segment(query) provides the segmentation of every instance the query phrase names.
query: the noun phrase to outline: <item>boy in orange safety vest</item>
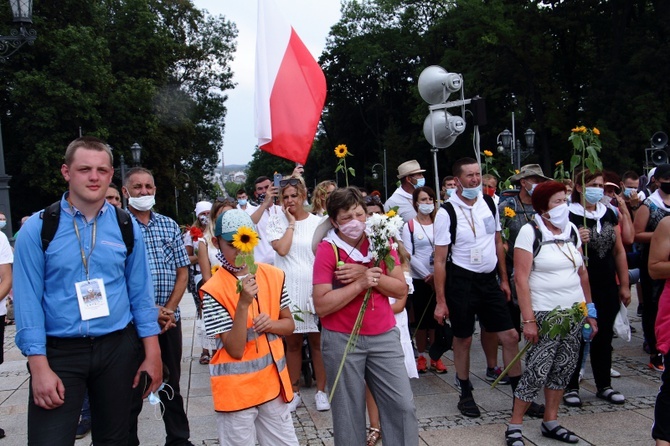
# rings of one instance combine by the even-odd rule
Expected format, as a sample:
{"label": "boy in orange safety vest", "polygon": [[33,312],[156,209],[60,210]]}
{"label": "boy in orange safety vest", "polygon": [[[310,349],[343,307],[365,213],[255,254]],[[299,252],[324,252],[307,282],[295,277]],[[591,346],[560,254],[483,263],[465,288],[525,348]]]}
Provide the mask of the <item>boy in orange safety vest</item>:
{"label": "boy in orange safety vest", "polygon": [[[257,238],[251,218],[243,210],[233,209],[220,214],[216,222],[212,242],[219,250],[218,258],[223,265],[200,290],[203,301],[203,317],[207,335],[217,337],[217,351],[209,364],[220,445],[254,445],[254,429],[259,445],[298,445],[291,415],[287,404],[293,397],[281,336],[293,334],[294,322],[289,308],[290,302],[284,283],[284,272],[270,265],[258,264],[256,274],[250,274],[248,265],[235,266],[240,251],[234,244],[247,242],[252,245]],[[242,234],[243,240],[234,242],[233,235]],[[241,284],[241,292],[236,291],[238,280]]]}

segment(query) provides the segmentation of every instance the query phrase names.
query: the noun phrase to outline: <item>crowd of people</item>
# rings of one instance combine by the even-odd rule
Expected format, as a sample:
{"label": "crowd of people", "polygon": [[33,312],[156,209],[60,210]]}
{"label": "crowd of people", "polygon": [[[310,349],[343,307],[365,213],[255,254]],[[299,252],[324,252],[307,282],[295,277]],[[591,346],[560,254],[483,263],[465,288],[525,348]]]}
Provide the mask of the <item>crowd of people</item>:
{"label": "crowd of people", "polygon": [[[524,445],[523,415],[541,418],[541,435],[561,442],[576,443],[579,437],[558,423],[559,406],[582,406],[579,388],[584,360],[589,355],[598,397],[610,404],[624,404],[624,389],[613,389],[612,347],[615,317],[631,300],[631,286],[637,286],[650,369],[663,372],[652,435],[660,446],[670,443],[670,378],[664,366],[670,347],[670,190],[670,165],[662,164],[649,174],[649,183],[634,172],[578,171],[572,181],[547,178],[538,164],[525,165],[509,179],[515,192],[498,189],[499,178],[483,174],[476,158],[458,159],[437,192],[427,185],[421,165],[413,159],[398,165],[399,186],[384,204],[379,194],[322,180],[309,194],[300,167],[278,181],[264,176],[255,180],[254,190],[195,204],[194,221],[186,230],[154,209],[156,190],[152,171],[139,167],[128,170],[120,190],[111,184],[114,164],[109,146],[96,138],[81,137],[67,147],[61,172],[69,187],[60,200],[26,220],[17,237],[14,252],[0,230],[0,295],[7,296],[13,288],[17,345],[29,362],[28,440],[30,444],[71,444],[90,429],[94,444],[138,444],[138,418],[144,398],[160,406],[168,445],[190,445],[190,429],[180,391],[182,334],[179,304],[187,288],[196,300],[200,363],[209,367],[218,436],[221,445],[298,445],[291,415],[304,401],[299,388],[306,358],[316,383],[315,408],[332,413],[334,444],[411,445],[419,443],[417,414],[410,382],[428,372],[447,373],[442,354],[453,345],[454,383],[459,393],[458,409],[464,417],[481,417],[470,380],[472,339],[479,320],[487,380],[512,386],[511,415],[504,437],[509,446]],[[400,215],[404,223],[385,262],[375,262],[375,247],[365,222],[376,214]],[[523,338],[529,343],[525,362],[513,361]],[[503,377],[498,362],[499,344],[508,374]],[[360,330],[354,349],[349,346],[351,333]],[[4,326],[4,301],[0,301],[0,326]],[[127,211],[121,209],[122,195],[128,201]],[[545,404],[534,402],[542,390]],[[251,262],[246,248],[255,245]]]}

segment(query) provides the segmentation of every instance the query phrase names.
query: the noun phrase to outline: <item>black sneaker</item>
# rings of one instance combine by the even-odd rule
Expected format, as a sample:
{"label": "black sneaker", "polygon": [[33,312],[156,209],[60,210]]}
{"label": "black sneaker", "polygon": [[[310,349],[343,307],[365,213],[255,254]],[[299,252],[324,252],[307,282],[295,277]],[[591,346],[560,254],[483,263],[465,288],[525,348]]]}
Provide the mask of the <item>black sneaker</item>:
{"label": "black sneaker", "polygon": [[639,304],[637,308],[637,312],[636,313],[638,317],[642,317],[643,313],[643,305],[641,304]]}
{"label": "black sneaker", "polygon": [[653,356],[650,357],[649,367],[654,370],[657,371],[663,372],[665,370],[664,365],[663,356],[660,354]]}

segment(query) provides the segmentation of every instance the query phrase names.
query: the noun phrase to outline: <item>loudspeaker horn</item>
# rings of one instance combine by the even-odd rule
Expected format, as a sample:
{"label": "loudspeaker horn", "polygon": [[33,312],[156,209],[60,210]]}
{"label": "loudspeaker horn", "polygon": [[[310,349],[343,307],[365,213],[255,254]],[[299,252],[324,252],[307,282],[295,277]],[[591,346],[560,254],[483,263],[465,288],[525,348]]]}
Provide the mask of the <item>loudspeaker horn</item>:
{"label": "loudspeaker horn", "polygon": [[668,155],[665,150],[660,149],[652,152],[651,157],[651,159],[654,165],[657,166],[668,163]]}
{"label": "loudspeaker horn", "polygon": [[[448,147],[454,143],[456,139],[465,129],[466,125],[465,121],[462,117],[452,115],[443,109],[432,111],[426,118],[424,122],[423,129],[424,135],[426,139],[433,147],[442,148]],[[435,139],[433,142],[433,128],[434,130]]]}
{"label": "loudspeaker horn", "polygon": [[668,141],[668,135],[661,131],[657,131],[659,132],[654,133],[651,139],[651,144],[653,148],[655,148],[659,149],[663,148],[667,145]]}
{"label": "loudspeaker horn", "polygon": [[423,70],[419,77],[418,84],[419,92],[423,100],[432,105],[445,102],[450,93],[454,93],[460,90],[462,86],[462,77],[458,74],[454,73],[450,73],[442,67],[436,65],[432,65]]}

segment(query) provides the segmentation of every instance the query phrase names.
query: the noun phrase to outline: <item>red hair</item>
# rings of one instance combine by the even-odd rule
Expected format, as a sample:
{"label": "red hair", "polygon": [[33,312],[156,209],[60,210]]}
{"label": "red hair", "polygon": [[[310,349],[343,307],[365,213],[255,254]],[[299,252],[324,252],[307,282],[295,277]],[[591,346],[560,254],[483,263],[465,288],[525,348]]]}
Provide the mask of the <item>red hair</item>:
{"label": "red hair", "polygon": [[566,185],[557,181],[551,180],[540,183],[534,188],[531,199],[534,210],[539,214],[541,214],[547,211],[550,198],[555,194],[561,192],[567,192]]}

